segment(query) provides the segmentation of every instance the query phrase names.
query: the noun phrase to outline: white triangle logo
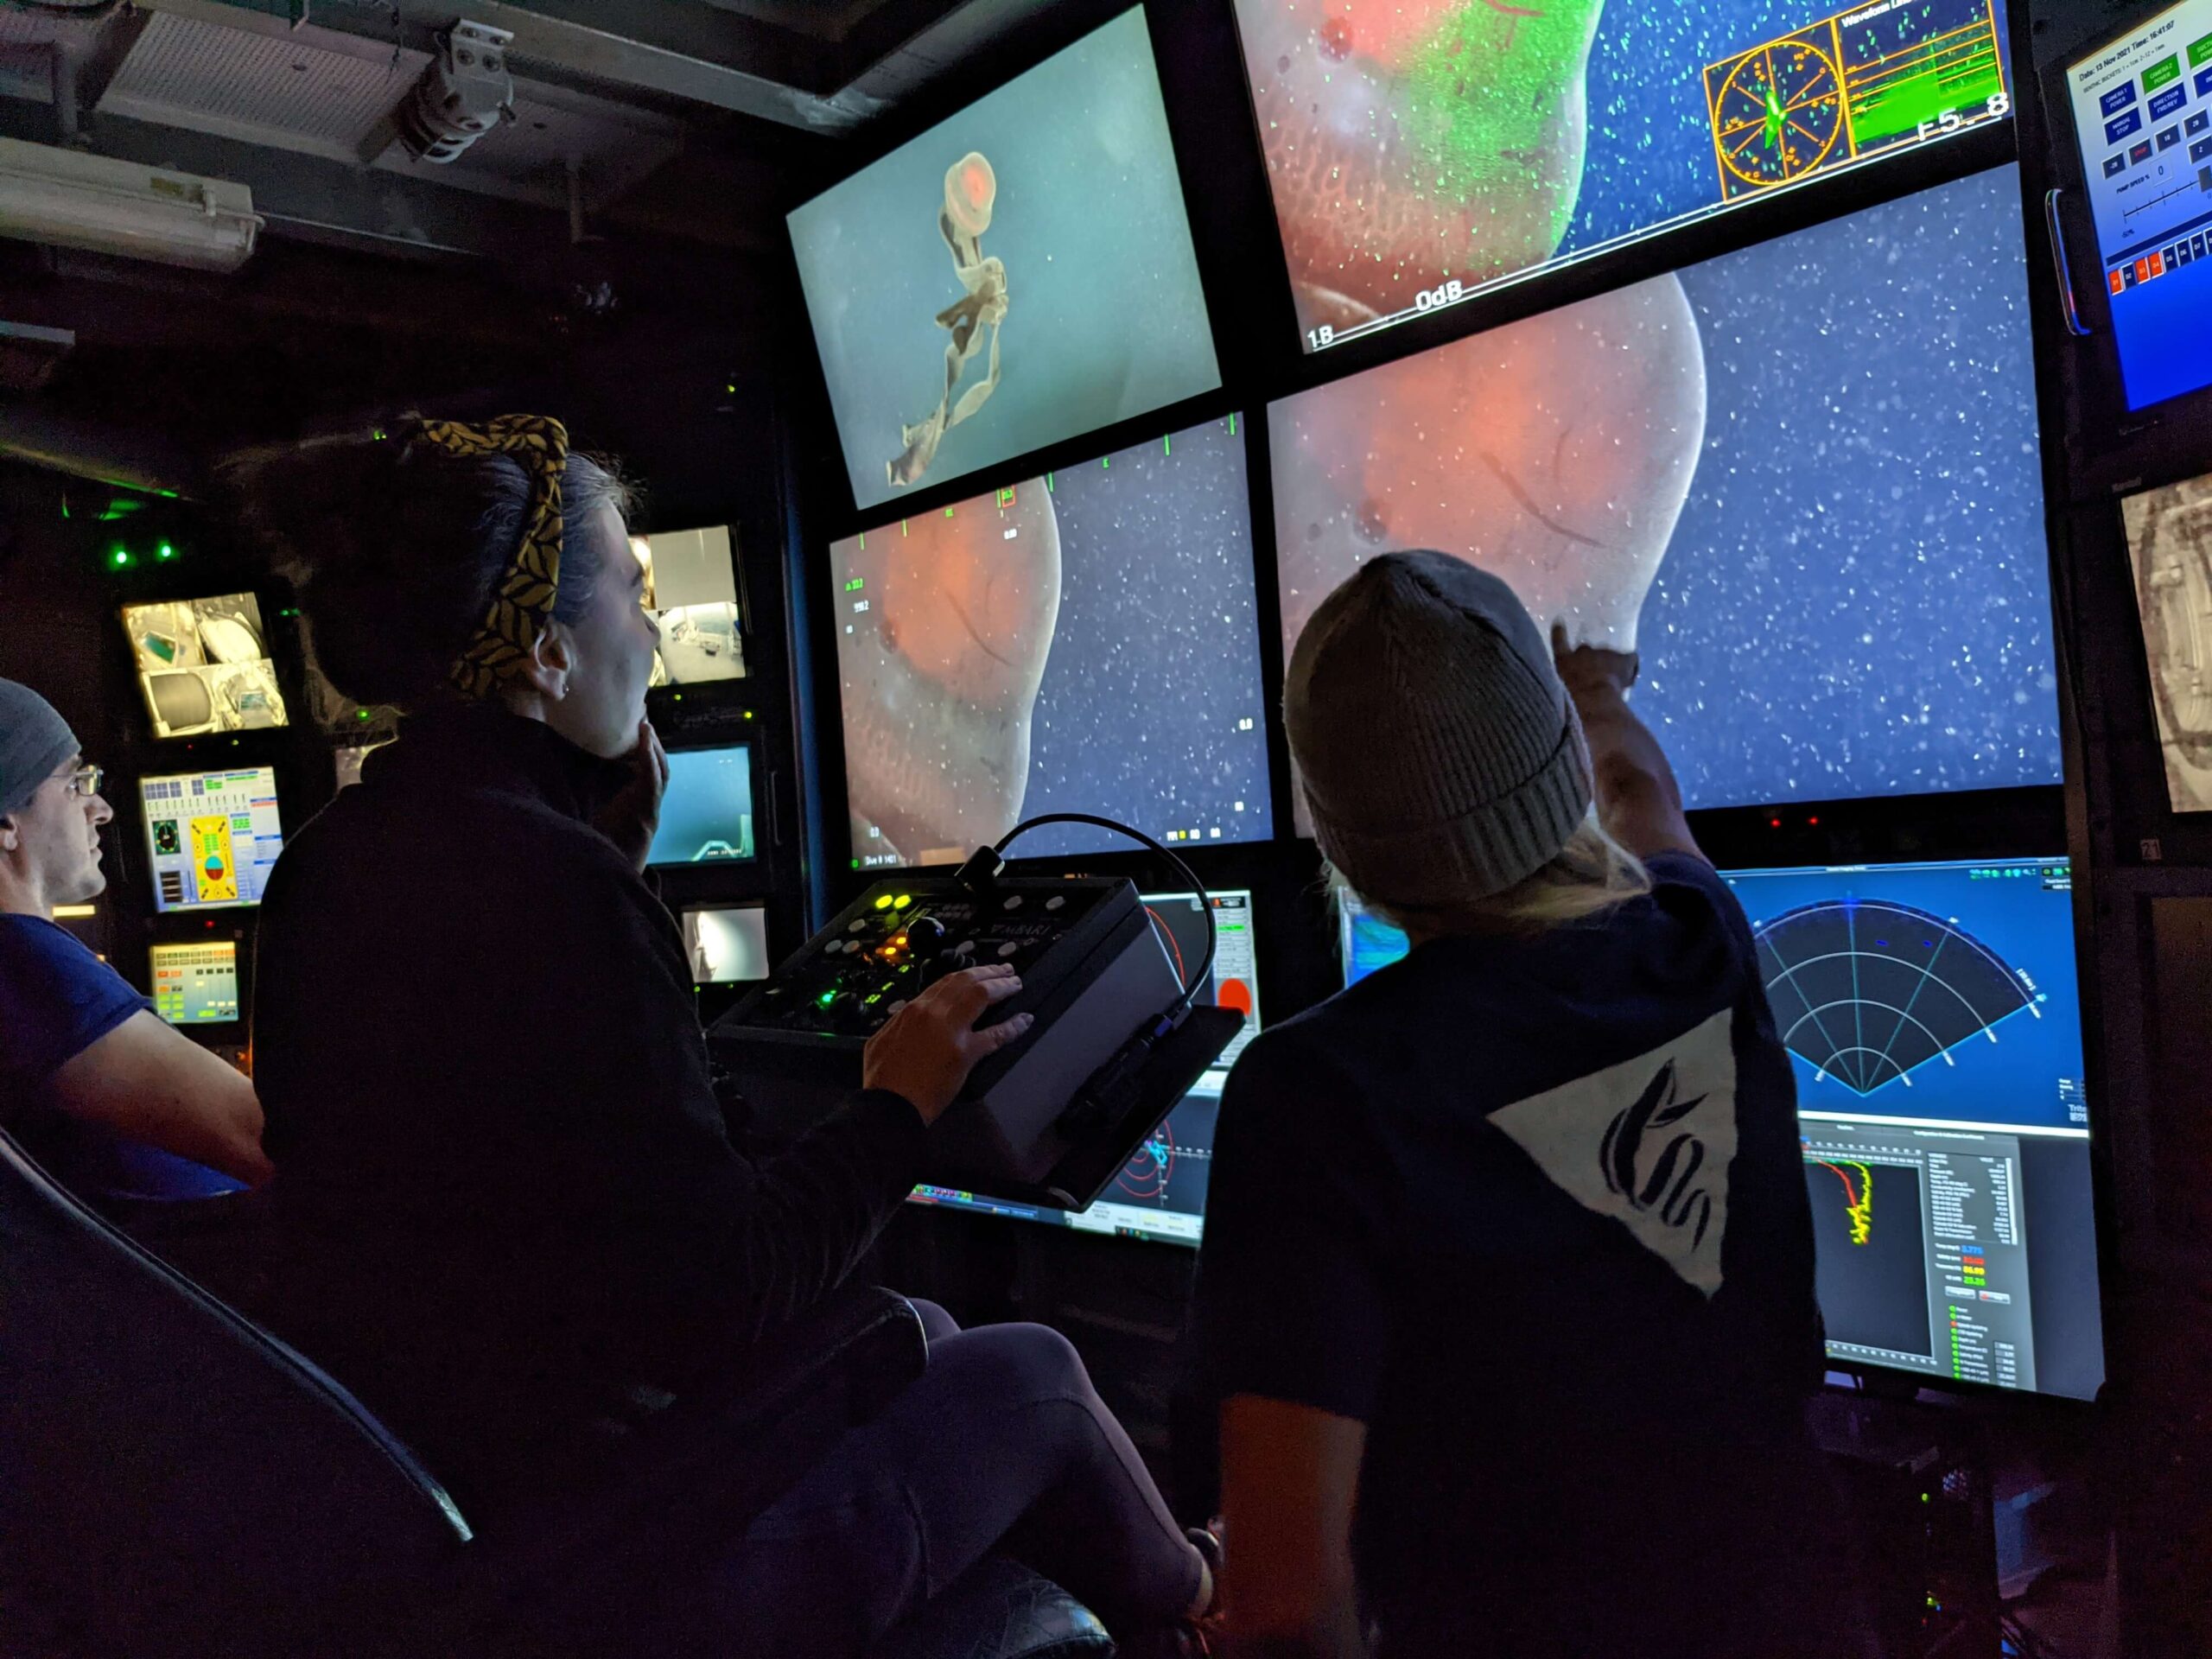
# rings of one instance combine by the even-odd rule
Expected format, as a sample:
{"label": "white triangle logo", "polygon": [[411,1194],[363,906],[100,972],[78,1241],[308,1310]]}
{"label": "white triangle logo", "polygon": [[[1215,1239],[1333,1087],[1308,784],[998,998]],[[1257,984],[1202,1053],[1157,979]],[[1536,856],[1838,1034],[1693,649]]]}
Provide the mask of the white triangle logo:
{"label": "white triangle logo", "polygon": [[1635,1238],[1709,1299],[1722,1285],[1721,1254],[1727,1218],[1728,1176],[1737,1147],[1736,1073],[1732,1037],[1733,1010],[1725,1009],[1690,1032],[1646,1055],[1510,1105],[1493,1113],[1491,1120],[1527,1152],[1543,1173],[1588,1210],[1619,1220]]}

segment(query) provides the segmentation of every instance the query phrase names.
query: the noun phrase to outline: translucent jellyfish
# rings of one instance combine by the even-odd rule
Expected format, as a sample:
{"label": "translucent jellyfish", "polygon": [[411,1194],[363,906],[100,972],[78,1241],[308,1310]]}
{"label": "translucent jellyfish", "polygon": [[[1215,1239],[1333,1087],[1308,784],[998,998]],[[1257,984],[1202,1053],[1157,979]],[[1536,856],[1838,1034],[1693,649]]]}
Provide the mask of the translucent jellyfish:
{"label": "translucent jellyfish", "polygon": [[1421,292],[1452,277],[1483,280],[1543,262],[1560,247],[1580,187],[1586,144],[1586,71],[1604,0],[1549,0],[1536,5],[1496,0],[1398,0],[1389,5],[1346,0],[1236,0],[1268,164],[1304,326],[1346,326],[1406,309]]}
{"label": "translucent jellyfish", "polygon": [[849,618],[839,644],[849,787],[856,851],[925,863],[961,859],[1018,823],[1027,792],[1034,705],[1057,623],[1062,584],[1059,530],[1050,493],[1039,480],[841,543],[838,566],[870,607]]}
{"label": "translucent jellyfish", "polygon": [[1426,353],[1273,405],[1270,418],[1287,647],[1321,600],[1376,553],[1433,547],[1493,571],[1510,582],[1541,624],[1563,621],[1573,641],[1634,650],[1638,615],[1685,505],[1702,445],[1707,402],[1704,357],[1694,316],[1678,279],[1670,275]]}
{"label": "translucent jellyfish", "polygon": [[[944,351],[944,384],[938,407],[920,423],[902,425],[902,454],[887,463],[887,479],[893,487],[912,485],[926,473],[945,434],[979,411],[1000,380],[999,334],[1007,310],[1008,297],[1002,261],[983,256],[979,239],[991,224],[998,185],[988,159],[972,150],[946,170],[938,226],[964,296],[936,315],[935,325],[951,333]],[[954,393],[988,327],[989,353],[987,376],[953,401]]]}

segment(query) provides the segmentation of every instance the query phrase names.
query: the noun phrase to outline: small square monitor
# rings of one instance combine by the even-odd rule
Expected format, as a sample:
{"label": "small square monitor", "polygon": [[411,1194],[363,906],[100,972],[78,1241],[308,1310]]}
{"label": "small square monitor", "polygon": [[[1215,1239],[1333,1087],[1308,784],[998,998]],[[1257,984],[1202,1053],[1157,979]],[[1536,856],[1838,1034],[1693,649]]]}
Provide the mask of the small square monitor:
{"label": "small square monitor", "polygon": [[696,984],[755,983],[768,977],[772,968],[765,909],[758,906],[690,906],[682,912],[683,942]]}
{"label": "small square monitor", "polygon": [[747,674],[731,534],[726,526],[632,537],[631,544],[645,571],[645,606],[659,627],[660,639],[652,680],[653,686],[678,686],[744,677]]}
{"label": "small square monitor", "polygon": [[2177,813],[2212,811],[2212,474],[2129,497],[2122,505],[2171,810]]}
{"label": "small square monitor", "polygon": [[391,741],[388,739],[384,741],[340,747],[333,752],[335,787],[339,791],[361,782],[363,767],[369,755]]}
{"label": "small square monitor", "polygon": [[139,785],[157,912],[257,905],[282,847],[283,833],[273,770],[266,766],[145,778]]}
{"label": "small square monitor", "polygon": [[751,747],[738,744],[726,748],[672,752],[669,754],[670,777],[661,807],[660,822],[648,855],[649,868],[744,861],[755,857]]}
{"label": "small square monitor", "polygon": [[157,738],[276,728],[288,724],[286,708],[277,684],[258,601],[251,593],[124,607],[121,618],[131,645],[142,690]]}
{"label": "small square monitor", "polygon": [[1340,958],[1346,988],[1403,957],[1409,949],[1407,936],[1395,925],[1370,910],[1348,888],[1338,893]]}
{"label": "small square monitor", "polygon": [[177,1026],[235,1023],[240,1019],[237,944],[231,940],[152,945],[149,963],[155,1010],[162,1020]]}

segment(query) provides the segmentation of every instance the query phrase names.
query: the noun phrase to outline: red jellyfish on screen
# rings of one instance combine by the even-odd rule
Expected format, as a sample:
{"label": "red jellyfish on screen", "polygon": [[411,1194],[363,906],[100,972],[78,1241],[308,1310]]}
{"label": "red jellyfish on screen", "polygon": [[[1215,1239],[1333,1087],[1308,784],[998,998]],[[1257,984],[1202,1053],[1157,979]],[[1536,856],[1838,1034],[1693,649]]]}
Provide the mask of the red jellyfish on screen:
{"label": "red jellyfish on screen", "polygon": [[1638,614],[1666,553],[1694,478],[1706,426],[1707,385],[1700,335],[1681,284],[1671,275],[1438,348],[1272,406],[1270,427],[1287,646],[1323,598],[1377,552],[1433,548],[1492,570],[1509,582],[1541,624],[1563,623],[1572,641],[1635,650]]}
{"label": "red jellyfish on screen", "polygon": [[1603,0],[1236,0],[1262,139],[1303,326],[1344,327],[1402,311],[1450,279],[1483,281],[1543,262],[1560,247],[1580,188],[1586,147],[1586,72]]}
{"label": "red jellyfish on screen", "polygon": [[1061,589],[1060,534],[1050,493],[1041,480],[874,531],[838,548],[844,584],[868,609],[847,613],[839,643],[849,801],[856,854],[920,863],[959,861],[1019,821],[1028,782],[1032,716],[1058,614]]}
{"label": "red jellyfish on screen", "polygon": [[[903,453],[886,464],[887,478],[893,486],[912,485],[927,471],[945,434],[976,414],[994,392],[1000,378],[999,332],[1009,307],[1003,262],[982,255],[979,238],[990,226],[998,184],[990,162],[979,152],[970,152],[947,168],[938,229],[949,251],[964,297],[936,315],[935,324],[952,335],[944,350],[944,384],[938,407],[921,422],[902,426]],[[953,402],[953,396],[987,327],[990,334],[988,368],[986,376]]]}

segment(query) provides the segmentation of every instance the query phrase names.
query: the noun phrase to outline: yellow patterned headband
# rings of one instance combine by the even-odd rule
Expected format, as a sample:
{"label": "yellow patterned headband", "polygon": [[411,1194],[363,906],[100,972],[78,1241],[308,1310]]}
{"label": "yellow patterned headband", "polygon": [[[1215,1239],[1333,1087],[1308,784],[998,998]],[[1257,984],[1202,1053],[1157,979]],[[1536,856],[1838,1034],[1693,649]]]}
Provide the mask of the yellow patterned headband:
{"label": "yellow patterned headband", "polygon": [[553,613],[561,572],[563,530],[563,485],[569,444],[563,423],[547,416],[508,414],[479,427],[452,421],[424,421],[417,436],[448,454],[464,459],[497,454],[510,456],[523,467],[530,480],[531,496],[518,549],[496,588],[486,613],[450,672],[454,683],[467,696],[481,698],[500,682],[518,673]]}

